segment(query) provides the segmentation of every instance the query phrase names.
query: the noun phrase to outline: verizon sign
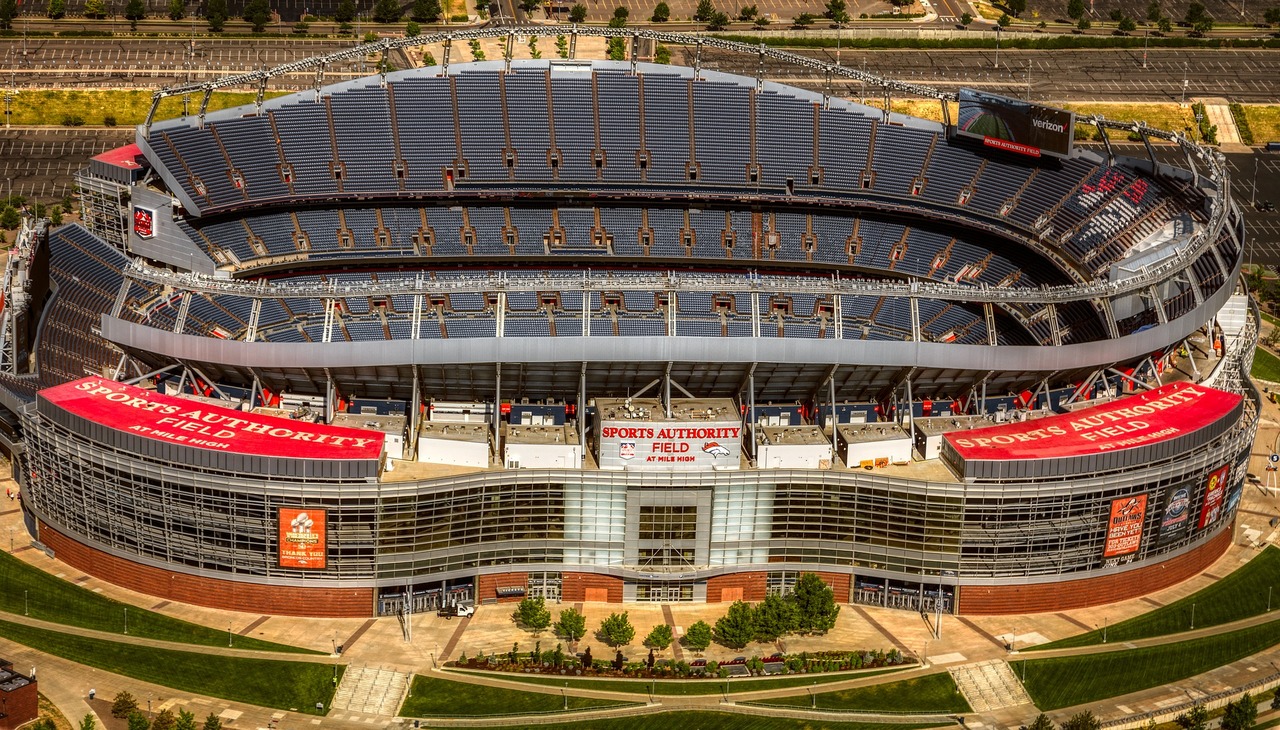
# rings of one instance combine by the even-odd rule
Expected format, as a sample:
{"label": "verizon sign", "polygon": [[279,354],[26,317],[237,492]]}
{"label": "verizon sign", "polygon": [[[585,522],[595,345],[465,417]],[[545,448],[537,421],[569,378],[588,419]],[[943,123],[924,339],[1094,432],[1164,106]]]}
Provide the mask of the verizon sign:
{"label": "verizon sign", "polygon": [[742,428],[740,421],[722,422],[660,422],[627,420],[623,421],[605,420],[598,431],[598,462],[601,469],[614,469],[666,471],[727,469],[740,469]]}

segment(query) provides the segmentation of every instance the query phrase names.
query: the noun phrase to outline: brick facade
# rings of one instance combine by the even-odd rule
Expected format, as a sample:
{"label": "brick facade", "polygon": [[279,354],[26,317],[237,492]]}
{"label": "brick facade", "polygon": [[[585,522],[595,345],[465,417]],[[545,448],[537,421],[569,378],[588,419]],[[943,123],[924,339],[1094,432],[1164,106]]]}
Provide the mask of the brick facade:
{"label": "brick facade", "polygon": [[[0,730],[11,730],[38,718],[38,682],[33,678],[22,673],[8,661],[0,659],[0,696],[4,701],[5,716],[0,717]],[[11,684],[19,684],[22,678],[27,678],[28,682],[9,689],[3,688]]]}
{"label": "brick facade", "polygon": [[[755,602],[765,600],[767,572],[743,572],[712,577],[707,580],[707,603],[713,603],[740,600]],[[817,575],[833,590],[834,598],[837,603],[847,603],[850,598],[851,578],[850,574],[817,571]]]}
{"label": "brick facade", "polygon": [[93,549],[59,533],[44,523],[39,522],[39,539],[54,550],[58,559],[88,574],[124,588],[178,602],[249,613],[319,617],[371,617],[374,611],[374,589],[370,587],[337,588],[270,585],[225,580],[179,573],[136,563]]}
{"label": "brick facade", "polygon": [[477,586],[476,603],[483,603],[490,600],[500,603],[519,602],[525,594],[508,596],[498,596],[497,588],[518,587],[525,590],[528,583],[528,574],[524,572],[512,572],[499,574],[483,575],[479,576]]}
{"label": "brick facade", "polygon": [[1232,525],[1199,548],[1160,563],[1116,574],[1067,582],[996,586],[962,586],[958,598],[959,613],[963,615],[1006,615],[1060,611],[1110,603],[1144,596],[1188,579],[1211,566],[1229,547],[1234,530]]}
{"label": "brick facade", "polygon": [[[594,601],[603,598],[611,603],[621,603],[623,599],[623,580],[617,577],[586,573],[576,573],[564,572],[562,576],[562,602],[573,602]],[[589,591],[592,597],[587,597]]]}

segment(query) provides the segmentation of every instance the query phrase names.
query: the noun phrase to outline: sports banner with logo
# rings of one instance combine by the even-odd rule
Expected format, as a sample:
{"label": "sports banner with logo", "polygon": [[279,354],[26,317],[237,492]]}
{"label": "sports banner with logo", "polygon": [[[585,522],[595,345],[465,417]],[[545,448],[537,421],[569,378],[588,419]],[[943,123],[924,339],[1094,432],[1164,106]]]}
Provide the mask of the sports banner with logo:
{"label": "sports banner with logo", "polygon": [[1148,495],[1143,494],[1112,500],[1103,558],[1111,558],[1135,553],[1140,549]]}
{"label": "sports banner with logo", "polygon": [[321,509],[278,508],[278,533],[279,537],[278,560],[280,567],[310,569],[324,569],[327,563],[326,520],[326,511]]}
{"label": "sports banner with logo", "polygon": [[1158,540],[1161,545],[1174,542],[1186,536],[1190,527],[1191,498],[1193,493],[1194,482],[1186,482],[1168,487],[1165,496],[1164,507],[1161,518]]}
{"label": "sports banner with logo", "polygon": [[683,422],[620,420],[605,420],[600,427],[598,462],[602,469],[669,471],[725,469],[740,469],[741,455],[742,425],[740,421],[710,422]]}
{"label": "sports banner with logo", "polygon": [[1215,523],[1222,515],[1225,502],[1225,488],[1231,465],[1225,465],[1209,474],[1205,490],[1203,503],[1198,522],[1198,529],[1202,529]]}

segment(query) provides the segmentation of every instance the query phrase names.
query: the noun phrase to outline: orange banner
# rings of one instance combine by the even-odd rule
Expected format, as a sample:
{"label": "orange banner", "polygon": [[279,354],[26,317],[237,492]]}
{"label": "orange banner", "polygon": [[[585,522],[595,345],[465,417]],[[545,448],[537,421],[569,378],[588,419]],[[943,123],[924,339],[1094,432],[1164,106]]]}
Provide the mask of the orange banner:
{"label": "orange banner", "polygon": [[1109,558],[1131,554],[1138,551],[1141,543],[1146,506],[1148,498],[1146,494],[1112,500],[1111,509],[1103,558]]}
{"label": "orange banner", "polygon": [[326,512],[322,509],[314,509],[280,508],[278,521],[279,545],[279,567],[310,569],[324,569],[326,565]]}

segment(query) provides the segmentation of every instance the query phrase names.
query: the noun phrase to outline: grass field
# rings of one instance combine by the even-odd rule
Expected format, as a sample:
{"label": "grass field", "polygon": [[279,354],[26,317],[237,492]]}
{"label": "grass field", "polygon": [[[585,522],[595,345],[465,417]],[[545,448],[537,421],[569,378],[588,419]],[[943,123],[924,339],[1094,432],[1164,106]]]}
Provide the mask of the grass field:
{"label": "grass field", "polygon": [[1256,144],[1264,144],[1271,141],[1280,141],[1280,106],[1272,105],[1244,105],[1245,116],[1253,133]]}
{"label": "grass field", "polygon": [[727,691],[731,694],[795,687],[808,687],[815,683],[822,684],[890,673],[914,667],[910,666],[855,673],[843,672],[826,674],[789,676],[771,679],[764,678],[747,680],[739,679],[725,680],[719,679],[645,682],[645,681],[605,679],[560,679],[555,677],[486,672],[466,672],[474,675],[496,677],[504,680],[559,687],[569,686],[570,688],[642,694],[648,694],[652,683],[654,695],[670,696],[717,695]]}
{"label": "grass field", "polygon": [[[194,624],[120,602],[44,572],[6,553],[0,553],[0,610],[51,622],[107,632],[123,633],[125,626],[125,609],[128,608],[128,629],[130,635],[175,642],[211,646],[227,646],[227,632]],[[319,654],[324,653],[235,635],[233,643],[236,648],[297,653]]]}
{"label": "grass field", "polygon": [[[0,636],[56,656],[109,672],[188,692],[266,707],[317,714],[314,706],[318,701],[327,707],[334,693],[334,668],[328,664],[231,657],[141,646],[68,634],[0,620]],[[338,667],[338,678],[343,668]]]}
{"label": "grass field", "polygon": [[[151,102],[151,93],[144,90],[106,90],[102,91],[48,90],[21,90],[20,102],[14,105],[13,124],[59,126],[69,117],[78,117],[84,125],[103,126],[107,116],[112,116],[118,126],[131,126],[143,123]],[[209,111],[253,103],[256,94],[245,92],[215,92],[210,99]],[[182,115],[182,97],[166,97],[157,109],[156,120],[176,118]],[[193,95],[188,110],[194,115],[198,110],[201,96]],[[267,98],[282,96],[286,92],[267,92]]]}
{"label": "grass field", "polygon": [[[1199,134],[1194,115],[1189,106],[1185,108],[1173,103],[1100,103],[1061,103],[1062,107],[1076,112],[1081,115],[1100,114],[1112,121],[1124,122],[1135,121],[1145,121],[1149,126],[1159,129],[1178,131],[1191,127],[1190,138],[1194,141],[1199,141]],[[1113,138],[1122,137],[1124,133],[1118,133],[1114,130],[1109,130],[1108,135]]]}
{"label": "grass field", "polygon": [[1257,347],[1255,353],[1251,373],[1253,377],[1274,382],[1280,382],[1280,359],[1262,347]]}
{"label": "grass field", "polygon": [[1208,637],[1152,647],[1087,655],[1010,662],[1015,675],[1025,676],[1024,685],[1038,708],[1047,711],[1114,697],[1183,680],[1242,659],[1280,643],[1280,621],[1272,621],[1261,625]]}
{"label": "grass field", "polygon": [[[1191,605],[1195,605],[1195,628],[1206,628],[1247,618],[1267,611],[1268,588],[1274,586],[1273,607],[1280,609],[1280,549],[1270,546],[1244,565],[1222,579],[1191,595],[1150,612],[1108,627],[1106,634],[1108,642],[1119,642],[1172,634],[1191,630]],[[1102,644],[1102,631],[1093,631],[1029,648],[1029,651]],[[1268,354],[1279,368],[1280,361]],[[1255,376],[1258,366],[1255,358]]]}
{"label": "grass field", "polygon": [[[406,717],[452,717],[543,713],[562,711],[565,707],[565,698],[560,694],[539,693],[484,686],[417,675],[413,680],[409,694],[400,710],[400,715]],[[604,699],[571,697],[567,698],[568,709],[574,709],[621,706],[629,703]]]}
{"label": "grass field", "polygon": [[[945,671],[912,679],[851,689],[816,694],[816,708],[821,709],[929,713],[966,713],[972,710],[958,690],[950,675]],[[810,707],[813,701],[808,693],[789,697],[765,700],[754,704],[795,707]]]}
{"label": "grass field", "polygon": [[656,727],[705,730],[917,730],[940,726],[927,724],[892,724],[882,723],[814,721],[776,717],[759,717],[747,715],[699,711],[678,711],[632,717],[537,725],[538,730],[651,730]]}

